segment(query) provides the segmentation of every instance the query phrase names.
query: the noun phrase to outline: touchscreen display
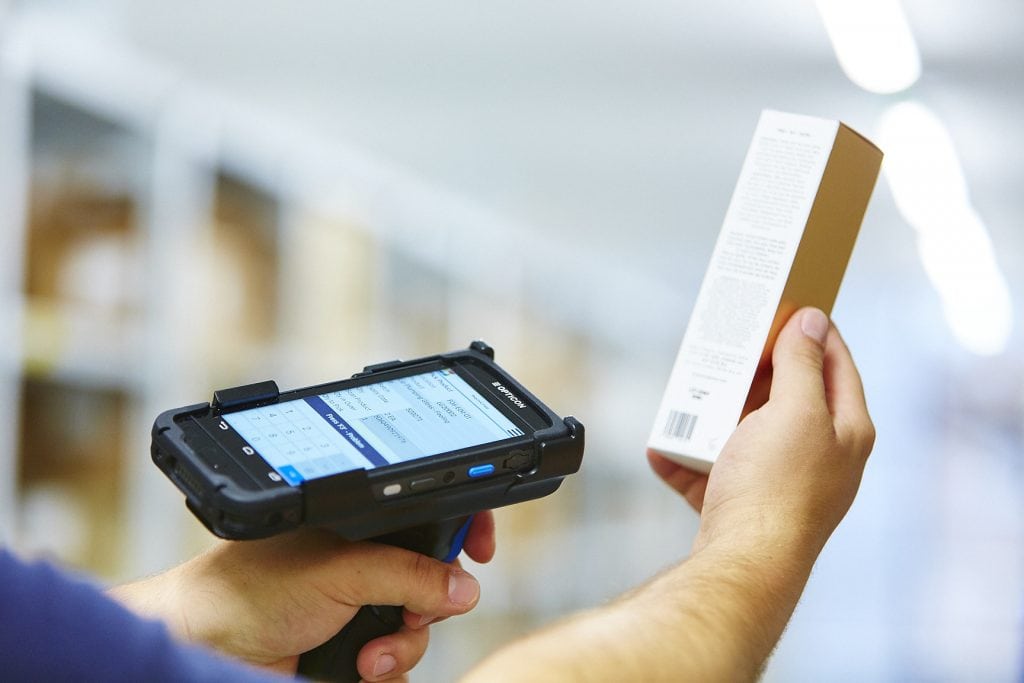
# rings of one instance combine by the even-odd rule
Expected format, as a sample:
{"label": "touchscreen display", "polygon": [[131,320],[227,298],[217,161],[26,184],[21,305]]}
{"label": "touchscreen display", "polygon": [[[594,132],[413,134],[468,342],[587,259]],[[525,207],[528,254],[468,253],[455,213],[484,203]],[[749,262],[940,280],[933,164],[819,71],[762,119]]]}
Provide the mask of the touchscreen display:
{"label": "touchscreen display", "polygon": [[450,368],[434,371],[227,414],[221,416],[288,484],[297,485],[303,481],[356,469],[369,469],[523,435],[521,430]]}

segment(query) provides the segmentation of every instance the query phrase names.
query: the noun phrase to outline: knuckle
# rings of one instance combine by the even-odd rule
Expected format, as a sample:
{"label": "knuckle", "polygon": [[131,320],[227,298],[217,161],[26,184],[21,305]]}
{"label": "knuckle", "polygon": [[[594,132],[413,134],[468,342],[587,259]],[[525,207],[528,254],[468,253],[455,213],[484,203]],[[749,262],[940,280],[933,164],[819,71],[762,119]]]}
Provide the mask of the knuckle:
{"label": "knuckle", "polygon": [[820,373],[823,368],[824,361],[822,352],[820,347],[809,343],[800,345],[791,351],[794,360],[807,367],[815,370]]}
{"label": "knuckle", "polygon": [[416,586],[425,591],[444,587],[446,579],[447,569],[438,567],[438,561],[419,553],[411,553],[411,557],[409,567],[410,573]]}
{"label": "knuckle", "polygon": [[862,463],[866,461],[872,450],[876,439],[876,432],[873,422],[867,416],[847,422],[840,436],[840,441],[850,456],[856,459]]}
{"label": "knuckle", "polygon": [[424,655],[429,644],[429,626],[422,629],[408,631],[408,639],[402,659],[405,666],[400,668],[408,670],[416,666]]}
{"label": "knuckle", "polygon": [[861,434],[861,452],[863,458],[867,458],[873,449],[877,436],[876,428],[870,418],[866,418],[862,427]]}

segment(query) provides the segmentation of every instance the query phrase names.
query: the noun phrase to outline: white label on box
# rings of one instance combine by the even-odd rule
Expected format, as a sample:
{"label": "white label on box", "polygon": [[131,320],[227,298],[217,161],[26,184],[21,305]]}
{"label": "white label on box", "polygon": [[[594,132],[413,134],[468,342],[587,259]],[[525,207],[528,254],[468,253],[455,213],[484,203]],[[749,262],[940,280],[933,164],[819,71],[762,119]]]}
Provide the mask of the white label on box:
{"label": "white label on box", "polygon": [[689,322],[647,446],[694,466],[709,468],[737,424],[839,128],[836,121],[765,110],[761,116]]}

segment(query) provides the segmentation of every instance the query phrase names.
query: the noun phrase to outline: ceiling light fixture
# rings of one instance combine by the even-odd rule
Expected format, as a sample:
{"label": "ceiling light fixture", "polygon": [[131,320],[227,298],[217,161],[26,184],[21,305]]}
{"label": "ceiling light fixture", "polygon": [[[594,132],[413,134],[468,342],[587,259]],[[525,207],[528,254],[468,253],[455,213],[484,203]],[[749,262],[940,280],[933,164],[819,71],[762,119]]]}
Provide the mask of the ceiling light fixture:
{"label": "ceiling light fixture", "polygon": [[1005,350],[1013,329],[1013,304],[1006,278],[998,266],[990,237],[982,219],[971,203],[966,181],[951,136],[937,116],[921,103],[909,101],[891,106],[882,116],[879,139],[886,154],[883,168],[898,210],[917,233],[917,245],[924,269],[940,296],[946,319],[957,341],[971,352],[981,355],[995,355]]}
{"label": "ceiling light fixture", "polygon": [[908,88],[916,82],[921,73],[921,61],[916,43],[899,0],[815,0],[842,70],[857,85],[871,92],[885,94],[899,92]]}

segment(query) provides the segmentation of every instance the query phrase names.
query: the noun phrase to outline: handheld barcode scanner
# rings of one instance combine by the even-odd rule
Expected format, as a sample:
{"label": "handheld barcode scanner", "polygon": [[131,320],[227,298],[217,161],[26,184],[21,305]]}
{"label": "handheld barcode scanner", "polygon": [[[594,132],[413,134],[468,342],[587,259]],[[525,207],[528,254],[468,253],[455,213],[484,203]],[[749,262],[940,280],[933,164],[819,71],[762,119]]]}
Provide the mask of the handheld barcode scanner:
{"label": "handheld barcode scanner", "polygon": [[[167,411],[158,416],[153,428],[152,460],[186,496],[186,505],[215,535],[230,539],[263,538],[305,526],[327,528],[352,541],[370,539],[451,561],[458,555],[473,513],[545,496],[555,491],[565,476],[578,471],[584,452],[584,427],[573,417],[561,418],[493,362],[493,348],[476,341],[468,349],[404,362],[396,361],[369,366],[350,379],[284,392],[272,381],[217,391],[212,401]],[[355,657],[368,640],[396,631],[402,625],[401,606],[364,606],[336,637],[300,657],[299,673],[324,681],[359,681]]]}

